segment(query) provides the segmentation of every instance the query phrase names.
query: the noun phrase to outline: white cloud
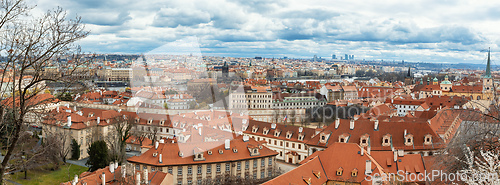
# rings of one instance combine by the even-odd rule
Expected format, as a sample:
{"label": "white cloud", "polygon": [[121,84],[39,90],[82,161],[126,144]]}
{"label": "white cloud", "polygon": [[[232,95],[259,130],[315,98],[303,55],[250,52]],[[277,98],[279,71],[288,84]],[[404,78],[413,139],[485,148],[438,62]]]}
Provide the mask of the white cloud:
{"label": "white cloud", "polygon": [[335,54],[340,55],[344,53],[355,54],[356,58],[438,62],[443,61],[461,61],[482,62],[484,54],[478,51],[490,47],[495,51],[499,50],[500,38],[498,31],[500,27],[498,16],[500,2],[452,0],[436,2],[432,0],[410,1],[383,0],[379,1],[359,1],[343,0],[337,1],[311,0],[307,1],[293,0],[289,1],[251,0],[185,0],[181,1],[173,0],[132,1],[126,0],[98,1],[94,0],[31,0],[31,4],[38,4],[34,11],[38,13],[60,6],[68,10],[70,15],[80,15],[93,34],[80,42],[85,50],[100,53],[141,53],[170,42],[193,36],[198,37],[203,55],[257,56],[255,55],[309,57],[315,54],[325,57]]}

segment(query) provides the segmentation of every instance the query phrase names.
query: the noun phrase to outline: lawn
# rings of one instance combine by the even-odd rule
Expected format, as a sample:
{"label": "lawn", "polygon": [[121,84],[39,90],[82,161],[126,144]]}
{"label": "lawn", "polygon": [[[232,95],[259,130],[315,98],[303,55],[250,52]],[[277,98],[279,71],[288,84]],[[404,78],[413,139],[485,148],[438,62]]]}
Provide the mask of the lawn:
{"label": "lawn", "polygon": [[48,170],[45,168],[36,169],[32,170],[28,170],[28,179],[24,179],[24,172],[19,172],[12,175],[10,177],[11,180],[24,185],[57,185],[63,182],[67,182],[68,181],[73,180],[75,174],[79,175],[83,172],[88,170],[88,168],[80,166],[74,165],[68,163],[68,164],[61,166],[59,170],[54,171]]}

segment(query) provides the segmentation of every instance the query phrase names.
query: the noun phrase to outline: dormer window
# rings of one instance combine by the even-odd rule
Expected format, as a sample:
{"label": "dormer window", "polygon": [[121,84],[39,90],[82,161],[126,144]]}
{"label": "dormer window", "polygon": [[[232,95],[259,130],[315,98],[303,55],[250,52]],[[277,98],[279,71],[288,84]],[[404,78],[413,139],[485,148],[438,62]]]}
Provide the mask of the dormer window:
{"label": "dormer window", "polygon": [[286,138],[289,139],[292,137],[293,133],[289,131],[288,133],[287,131]]}
{"label": "dormer window", "polygon": [[391,144],[391,136],[392,135],[388,134],[384,136],[383,135],[382,141],[383,139],[382,143],[382,146],[390,146]]}
{"label": "dormer window", "polygon": [[279,137],[279,136],[281,132],[280,130],[275,130],[274,135],[275,137]]}
{"label": "dormer window", "polygon": [[233,148],[233,153],[237,153],[239,151],[235,148]]}
{"label": "dormer window", "polygon": [[351,176],[353,177],[357,177],[358,171],[357,169],[353,169],[352,173],[351,171]]}
{"label": "dormer window", "polygon": [[365,147],[369,145],[369,135],[367,134],[363,135],[362,135],[360,139],[360,145],[361,147]]}
{"label": "dormer window", "polygon": [[327,134],[323,132],[321,133],[320,134],[320,143],[326,143],[330,134]]}
{"label": "dormer window", "polygon": [[339,136],[339,138],[338,142],[343,143],[347,143],[349,139],[349,134],[343,134]]}
{"label": "dormer window", "polygon": [[172,126],[177,127],[179,122],[178,121],[174,122],[174,125]]}
{"label": "dormer window", "polygon": [[432,143],[432,135],[428,134],[424,137],[424,144],[427,145],[431,145]]}
{"label": "dormer window", "polygon": [[221,149],[219,149],[219,154],[223,154],[223,150]]}
{"label": "dormer window", "polygon": [[136,118],[135,121],[135,123],[139,123],[140,119],[141,118]]}
{"label": "dormer window", "polygon": [[252,128],[252,133],[256,133],[258,130],[258,126],[255,126],[255,124]]}
{"label": "dormer window", "polygon": [[336,174],[338,176],[342,176],[343,170],[343,168],[341,167],[337,169]]}
{"label": "dormer window", "polygon": [[183,157],[183,152],[179,151],[179,153],[178,153],[180,157]]}
{"label": "dormer window", "polygon": [[149,119],[147,123],[150,124],[151,124],[153,120],[151,119]]}
{"label": "dormer window", "polygon": [[163,118],[160,122],[160,125],[164,125],[164,121]]}
{"label": "dormer window", "polygon": [[301,141],[303,141],[304,137],[304,135],[300,134],[298,136],[298,140]]}
{"label": "dormer window", "polygon": [[406,146],[410,146],[413,145],[413,135],[411,134],[407,134],[405,137],[405,144]]}
{"label": "dormer window", "polygon": [[207,151],[208,155],[212,155],[212,151],[210,150]]}
{"label": "dormer window", "polygon": [[263,130],[263,134],[266,135],[268,134],[269,130],[268,128],[264,128]]}

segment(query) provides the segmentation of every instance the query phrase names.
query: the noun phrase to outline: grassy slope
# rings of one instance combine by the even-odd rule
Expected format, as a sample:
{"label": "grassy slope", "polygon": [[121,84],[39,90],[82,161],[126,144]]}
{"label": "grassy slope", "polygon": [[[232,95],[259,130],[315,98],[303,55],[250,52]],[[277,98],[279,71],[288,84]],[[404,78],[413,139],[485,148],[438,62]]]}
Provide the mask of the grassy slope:
{"label": "grassy slope", "polygon": [[54,171],[46,170],[34,170],[28,171],[28,179],[24,179],[24,172],[19,172],[10,176],[11,180],[24,185],[57,185],[63,182],[69,181],[73,179],[75,174],[79,175],[83,172],[88,170],[88,168],[70,164],[62,165],[59,170]]}

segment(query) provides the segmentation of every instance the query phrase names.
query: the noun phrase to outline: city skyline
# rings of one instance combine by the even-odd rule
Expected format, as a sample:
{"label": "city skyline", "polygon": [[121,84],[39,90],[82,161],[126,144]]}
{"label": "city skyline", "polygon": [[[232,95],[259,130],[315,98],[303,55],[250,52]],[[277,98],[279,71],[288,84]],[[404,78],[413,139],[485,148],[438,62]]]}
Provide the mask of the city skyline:
{"label": "city skyline", "polygon": [[315,55],[324,58],[331,58],[332,53],[341,56],[352,53],[359,60],[365,59],[404,60],[410,62],[486,63],[485,50],[491,46],[493,59],[500,45],[500,36],[495,31],[499,21],[496,19],[498,3],[492,2],[480,2],[452,1],[440,3],[430,1],[408,2],[389,1],[379,2],[362,2],[340,1],[333,3],[318,1],[240,1],[232,2],[221,0],[207,2],[195,0],[178,2],[174,1],[158,1],[145,3],[129,1],[64,1],[42,0],[35,9],[35,14],[59,6],[67,10],[70,16],[79,15],[92,34],[80,42],[84,51],[95,53],[115,53],[134,54],[147,53],[163,45],[185,40],[194,41],[198,44],[202,55],[217,56],[252,57],[257,56],[270,57],[311,58]]}

